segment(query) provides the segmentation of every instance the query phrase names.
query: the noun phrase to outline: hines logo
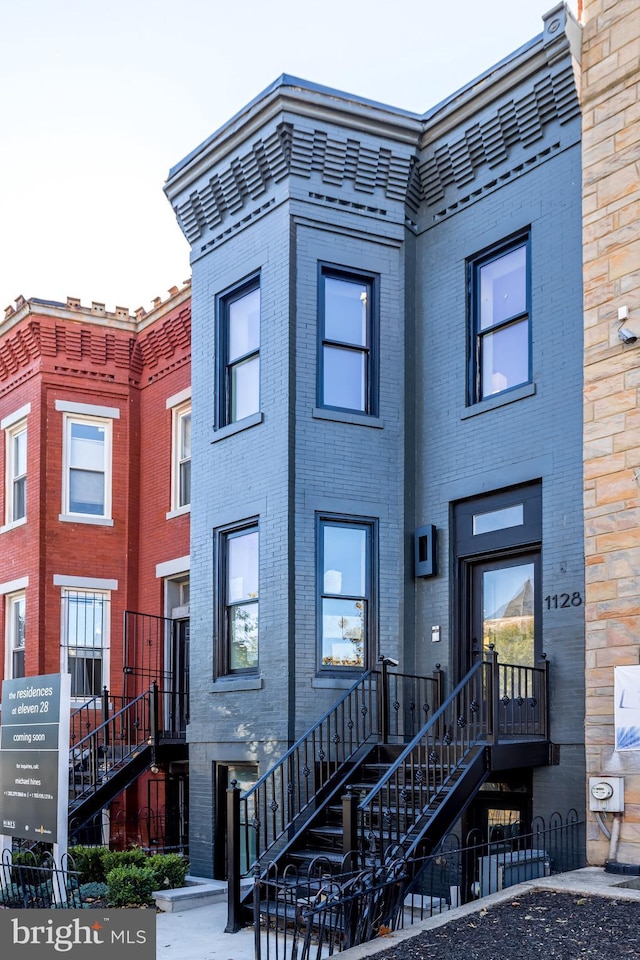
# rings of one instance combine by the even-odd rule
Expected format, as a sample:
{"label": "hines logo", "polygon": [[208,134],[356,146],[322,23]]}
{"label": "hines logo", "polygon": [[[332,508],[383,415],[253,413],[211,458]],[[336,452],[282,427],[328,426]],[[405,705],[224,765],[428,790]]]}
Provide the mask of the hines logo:
{"label": "hines logo", "polygon": [[54,923],[53,919],[47,920],[45,924],[31,925],[21,924],[18,919],[11,918],[13,946],[36,945],[48,945],[58,952],[67,952],[80,945],[102,945],[106,943],[131,944],[146,944],[146,931],[138,930],[133,933],[126,930],[107,930],[97,921],[90,925],[81,923],[80,919],[76,918],[69,924]]}

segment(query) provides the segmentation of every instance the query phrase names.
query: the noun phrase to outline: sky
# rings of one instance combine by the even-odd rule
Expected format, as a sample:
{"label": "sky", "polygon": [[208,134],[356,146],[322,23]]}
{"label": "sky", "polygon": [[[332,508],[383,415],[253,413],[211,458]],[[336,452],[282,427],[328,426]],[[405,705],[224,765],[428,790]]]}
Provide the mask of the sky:
{"label": "sky", "polygon": [[0,312],[20,295],[66,302],[67,296],[104,303],[109,311],[118,306],[149,309],[152,300],[190,277],[189,249],[162,189],[170,168],[283,73],[421,114],[542,31],[542,15],[555,6],[552,0],[448,0],[325,0],[316,4],[279,0],[85,0],[0,0]]}

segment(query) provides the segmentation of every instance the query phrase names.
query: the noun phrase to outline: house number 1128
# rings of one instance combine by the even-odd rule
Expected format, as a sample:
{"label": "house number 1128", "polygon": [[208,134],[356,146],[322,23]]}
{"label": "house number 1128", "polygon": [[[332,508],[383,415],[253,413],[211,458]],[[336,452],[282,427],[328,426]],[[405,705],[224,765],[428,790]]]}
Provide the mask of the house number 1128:
{"label": "house number 1128", "polygon": [[554,610],[562,608],[575,607],[581,606],[583,601],[580,592],[574,592],[571,594],[565,593],[553,595],[549,595],[544,598],[547,610]]}

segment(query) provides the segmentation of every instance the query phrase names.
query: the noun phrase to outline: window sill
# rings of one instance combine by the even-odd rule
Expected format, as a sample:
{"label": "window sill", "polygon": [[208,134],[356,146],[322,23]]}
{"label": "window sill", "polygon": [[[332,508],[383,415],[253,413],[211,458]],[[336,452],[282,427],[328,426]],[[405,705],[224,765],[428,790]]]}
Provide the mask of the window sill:
{"label": "window sill", "polygon": [[229,676],[215,680],[209,692],[214,693],[237,692],[262,689],[264,685],[264,681],[261,677],[233,676]]}
{"label": "window sill", "polygon": [[66,515],[62,514],[57,518],[62,522],[110,526],[114,526],[114,523],[113,519],[101,517],[74,515]]}
{"label": "window sill", "polygon": [[26,517],[17,520],[9,523],[0,527],[0,534],[2,534],[18,527],[26,525]]}
{"label": "window sill", "polygon": [[369,427],[377,429],[384,429],[384,424],[383,419],[366,414],[352,413],[347,411],[333,410],[314,407],[312,410],[312,418]]}
{"label": "window sill", "polygon": [[263,412],[258,412],[238,421],[226,425],[215,430],[213,440],[210,442],[214,443],[254,426],[263,422],[264,416]]}
{"label": "window sill", "polygon": [[535,395],[536,391],[536,387],[535,383],[528,383],[477,403],[467,408],[461,415],[461,419],[466,419],[489,411],[520,400],[527,397]]}
{"label": "window sill", "polygon": [[317,677],[313,677],[311,681],[311,685],[313,689],[334,689],[345,690],[350,688],[357,679],[357,675],[350,675],[349,677],[327,676]]}
{"label": "window sill", "polygon": [[177,508],[166,513],[166,519],[169,520],[179,516],[182,516],[190,513],[191,508],[190,504]]}

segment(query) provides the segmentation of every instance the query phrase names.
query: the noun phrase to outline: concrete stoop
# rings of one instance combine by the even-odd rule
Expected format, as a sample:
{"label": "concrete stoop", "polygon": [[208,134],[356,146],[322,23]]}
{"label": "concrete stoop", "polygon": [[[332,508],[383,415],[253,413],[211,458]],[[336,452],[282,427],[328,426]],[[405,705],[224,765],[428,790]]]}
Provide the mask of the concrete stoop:
{"label": "concrete stoop", "polygon": [[205,906],[227,900],[227,881],[220,881],[186,875],[184,887],[157,891],[153,892],[156,907],[163,912],[181,912]]}

